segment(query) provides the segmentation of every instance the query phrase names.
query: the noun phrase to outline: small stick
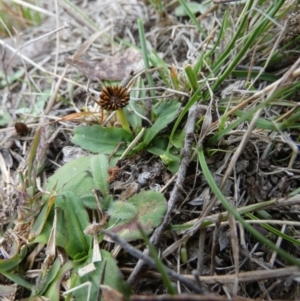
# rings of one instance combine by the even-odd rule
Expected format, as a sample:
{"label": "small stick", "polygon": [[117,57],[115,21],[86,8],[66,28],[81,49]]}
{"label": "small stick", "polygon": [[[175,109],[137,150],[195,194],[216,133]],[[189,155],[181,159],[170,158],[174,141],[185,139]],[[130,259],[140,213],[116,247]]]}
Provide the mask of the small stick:
{"label": "small stick", "polygon": [[[120,245],[126,252],[142,261],[144,263],[148,265],[153,268],[156,268],[156,264],[154,260],[150,257],[144,253],[140,251],[121,238],[117,235],[108,231],[104,230],[100,231],[109,237],[116,243]],[[199,287],[196,285],[190,280],[186,281],[188,280],[183,276],[168,268],[169,267],[164,267],[168,274],[169,275],[175,279],[179,281],[191,290],[197,293],[202,294],[206,294],[206,291],[202,288],[204,287]]]}
{"label": "small stick", "polygon": [[[169,198],[167,212],[161,225],[155,229],[151,237],[150,242],[155,246],[157,245],[163,232],[169,224],[171,219],[171,213],[172,213],[176,203],[180,198],[180,187],[182,187],[185,180],[186,171],[189,164],[190,158],[190,152],[193,140],[194,140],[194,129],[196,120],[199,112],[199,107],[197,103],[190,108],[186,125],[185,133],[185,139],[184,146],[182,154],[182,158],[177,177],[176,182]],[[141,260],[139,260],[134,269],[132,273],[129,277],[127,281],[129,284],[133,284],[145,266],[145,263]],[[144,255],[148,255],[149,253],[148,247],[144,251]]]}

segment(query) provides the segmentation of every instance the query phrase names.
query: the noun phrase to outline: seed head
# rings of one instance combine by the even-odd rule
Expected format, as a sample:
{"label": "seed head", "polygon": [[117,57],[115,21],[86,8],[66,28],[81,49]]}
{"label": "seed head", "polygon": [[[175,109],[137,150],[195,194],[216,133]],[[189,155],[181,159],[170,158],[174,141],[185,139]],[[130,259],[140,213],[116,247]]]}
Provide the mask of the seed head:
{"label": "seed head", "polygon": [[102,108],[108,111],[112,111],[116,110],[121,109],[127,105],[129,101],[130,97],[130,92],[124,87],[117,85],[113,86],[108,86],[103,88],[100,95],[100,99],[98,103],[102,106]]}

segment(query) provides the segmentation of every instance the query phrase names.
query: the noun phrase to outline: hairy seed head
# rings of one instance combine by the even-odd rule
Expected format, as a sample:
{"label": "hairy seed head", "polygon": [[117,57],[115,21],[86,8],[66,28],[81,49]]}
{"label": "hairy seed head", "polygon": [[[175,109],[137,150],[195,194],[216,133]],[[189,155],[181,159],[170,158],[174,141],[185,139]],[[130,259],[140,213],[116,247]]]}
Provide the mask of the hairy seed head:
{"label": "hairy seed head", "polygon": [[108,86],[103,88],[101,92],[100,97],[99,103],[102,107],[104,109],[108,111],[112,111],[116,110],[121,109],[127,105],[129,101],[130,97],[130,92],[124,87],[117,85],[113,86]]}

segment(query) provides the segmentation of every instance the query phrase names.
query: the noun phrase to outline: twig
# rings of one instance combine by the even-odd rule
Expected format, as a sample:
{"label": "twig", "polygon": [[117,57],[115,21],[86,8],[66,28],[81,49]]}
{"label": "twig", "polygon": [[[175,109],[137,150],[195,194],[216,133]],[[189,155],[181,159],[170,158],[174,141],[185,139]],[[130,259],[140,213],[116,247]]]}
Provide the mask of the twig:
{"label": "twig", "polygon": [[197,253],[197,270],[201,276],[202,272],[203,274],[204,258],[204,251],[206,235],[206,229],[200,229],[199,234],[198,248]]}
{"label": "twig", "polygon": [[[106,235],[110,237],[113,241],[119,244],[126,252],[142,261],[143,263],[148,265],[153,268],[157,268],[156,267],[155,261],[144,252],[142,252],[137,249],[121,238],[117,235],[108,231],[104,230],[100,231]],[[206,292],[203,288],[196,285],[190,279],[188,280],[183,276],[170,269],[166,266],[165,269],[170,276],[179,281],[183,284],[188,288],[193,291],[200,294],[205,294]]]}
{"label": "twig", "polygon": [[156,295],[154,298],[156,299],[150,299],[151,297],[150,296],[136,295],[131,296],[131,301],[147,301],[151,300],[160,301],[230,301],[256,301],[253,299],[242,297],[234,296],[229,299],[225,296],[221,296],[214,294],[202,296],[198,295],[186,294],[181,294],[179,295]]}
{"label": "twig", "polygon": [[228,219],[230,227],[230,234],[232,250],[234,263],[235,269],[235,276],[233,288],[233,295],[237,295],[239,283],[238,284],[239,266],[239,246],[236,227],[236,222],[234,218],[231,214],[229,214]]}
{"label": "twig", "polygon": [[[163,232],[170,222],[172,213],[176,203],[180,198],[180,188],[183,184],[185,179],[186,171],[189,164],[191,146],[194,139],[194,131],[195,123],[198,113],[199,109],[199,105],[195,104],[190,108],[186,125],[186,131],[184,146],[182,153],[182,158],[177,177],[175,185],[172,191],[169,199],[168,204],[167,212],[161,225],[155,229],[150,240],[151,243],[155,246],[157,245],[161,236]],[[132,273],[127,280],[129,284],[133,284],[145,266],[145,263],[141,260],[139,260]],[[144,251],[145,256],[149,254],[147,247]]]}
{"label": "twig", "polygon": [[[270,270],[255,270],[247,272],[239,272],[238,279],[239,283],[250,283],[265,280],[269,280],[278,278],[299,277],[300,275],[300,270],[298,267],[290,266],[289,267],[281,268]],[[201,283],[210,284],[217,284],[215,283],[224,284],[229,284],[235,282],[236,274],[225,274],[227,275],[199,276]],[[156,279],[160,279],[162,277],[159,273],[151,271],[147,271],[145,274],[146,277],[152,277]],[[194,280],[195,275],[185,275],[184,277],[190,280]],[[121,271],[125,273],[129,273],[131,269],[129,268],[121,268]]]}
{"label": "twig", "polygon": [[[211,262],[210,275],[214,275],[215,273],[216,261],[215,257],[216,257],[218,242],[218,238],[220,231],[220,226],[222,219],[222,215],[219,215],[215,223],[215,228],[214,228],[212,245],[211,250]],[[206,230],[207,229],[201,229],[201,231],[205,231],[204,233],[206,233]]]}

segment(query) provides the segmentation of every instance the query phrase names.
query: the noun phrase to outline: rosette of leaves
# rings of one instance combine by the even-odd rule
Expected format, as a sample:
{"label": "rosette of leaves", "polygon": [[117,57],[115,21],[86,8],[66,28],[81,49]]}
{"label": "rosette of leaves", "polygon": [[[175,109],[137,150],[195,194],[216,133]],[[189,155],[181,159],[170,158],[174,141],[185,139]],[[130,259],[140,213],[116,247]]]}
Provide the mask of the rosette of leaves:
{"label": "rosette of leaves", "polygon": [[[142,130],[142,120],[141,116],[147,116],[148,110],[143,101],[136,101],[130,100],[128,105],[123,108],[124,116],[130,126],[129,131],[124,128],[106,127],[99,125],[85,126],[79,126],[75,128],[72,142],[84,149],[92,152],[111,155],[113,153],[115,154],[113,162],[116,162],[117,160],[127,147]],[[174,121],[178,114],[181,104],[176,98],[172,100],[164,101],[159,101],[153,105],[151,113],[151,126],[145,129],[143,134],[139,141],[129,154],[140,151],[144,149],[155,155],[159,156],[165,153],[169,142],[169,138],[159,134],[161,131]],[[179,158],[177,154],[171,158],[176,163],[167,167],[173,172],[177,172],[179,164]],[[180,149],[176,148],[174,151],[179,153]]]}
{"label": "rosette of leaves", "polygon": [[[123,280],[116,264],[110,254],[101,249],[102,261],[94,262],[95,270],[79,278],[76,272],[81,268],[91,263],[93,250],[92,236],[87,236],[84,231],[90,222],[86,207],[96,210],[97,206],[92,190],[97,189],[101,191],[100,204],[110,217],[105,228],[115,233],[129,241],[142,238],[138,229],[138,223],[146,233],[150,234],[161,222],[167,208],[166,201],[161,193],[154,191],[143,191],[133,196],[126,201],[114,200],[114,196],[109,193],[108,174],[109,163],[106,155],[101,155],[84,156],[67,163],[56,171],[49,179],[45,189],[50,193],[44,196],[44,205],[32,228],[30,235],[31,242],[48,244],[53,241],[55,246],[62,248],[69,257],[67,270],[72,270],[72,280],[77,287],[87,282],[91,282],[91,296],[93,300],[97,300],[98,288],[106,260],[109,271],[114,270],[114,277],[110,277],[110,272],[105,273],[104,283],[117,290],[127,298],[130,294],[130,289]],[[52,299],[50,300],[60,300],[57,289],[60,272],[59,264],[50,270],[51,275],[46,273],[43,281],[47,281],[47,287],[43,286],[43,291],[37,292]],[[87,294],[85,288],[80,289],[73,294],[80,299]],[[100,234],[98,239],[108,239]]]}
{"label": "rosette of leaves", "polygon": [[[140,224],[146,233],[149,234],[160,224],[167,208],[166,201],[163,194],[152,190],[146,191],[142,191],[125,201],[114,200],[114,196],[109,194],[108,173],[109,164],[106,155],[95,155],[91,156],[84,156],[67,163],[56,171],[54,175],[49,178],[46,190],[50,191],[52,196],[45,196],[46,200],[43,208],[32,228],[30,237],[37,242],[42,242],[47,243],[53,224],[54,213],[53,210],[54,207],[63,213],[58,216],[58,220],[57,235],[56,239],[59,246],[64,247],[70,245],[72,239],[77,236],[75,244],[80,240],[84,242],[78,252],[87,254],[89,250],[89,242],[83,236],[83,232],[89,222],[85,208],[96,209],[97,207],[94,195],[92,194],[93,189],[97,189],[101,191],[100,203],[104,210],[109,214],[110,218],[106,228],[118,234],[125,239],[130,241],[141,238],[137,225]],[[76,257],[76,252],[77,248],[70,248],[69,256]],[[76,236],[72,231],[76,230]]]}

